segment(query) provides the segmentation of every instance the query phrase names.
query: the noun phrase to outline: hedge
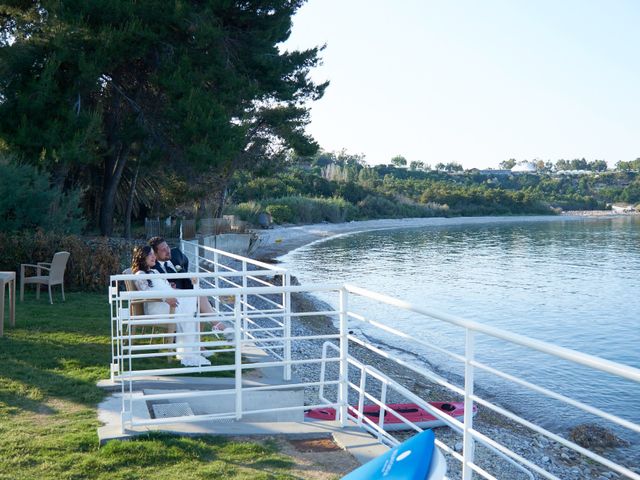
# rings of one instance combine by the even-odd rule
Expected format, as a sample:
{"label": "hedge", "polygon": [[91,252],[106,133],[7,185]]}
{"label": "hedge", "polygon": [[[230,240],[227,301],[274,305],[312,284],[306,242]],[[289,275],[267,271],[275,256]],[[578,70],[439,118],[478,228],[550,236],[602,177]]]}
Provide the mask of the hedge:
{"label": "hedge", "polygon": [[144,244],[143,240],[133,242],[121,239],[110,239],[103,237],[82,237],[74,235],[53,234],[39,230],[35,232],[9,233],[0,232],[0,270],[20,272],[20,264],[27,263],[50,262],[55,252],[62,251],[67,251],[71,253],[65,276],[65,288],[72,290],[79,290],[98,291],[106,289],[109,284],[109,276],[120,272],[130,264],[133,245]]}

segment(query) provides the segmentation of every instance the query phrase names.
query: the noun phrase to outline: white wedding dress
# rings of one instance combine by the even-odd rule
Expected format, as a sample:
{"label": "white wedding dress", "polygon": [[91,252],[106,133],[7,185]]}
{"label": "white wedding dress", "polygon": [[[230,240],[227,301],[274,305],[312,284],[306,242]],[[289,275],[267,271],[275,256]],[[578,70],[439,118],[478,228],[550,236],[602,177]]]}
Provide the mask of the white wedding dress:
{"label": "white wedding dress", "polygon": [[[181,335],[176,335],[176,344],[188,345],[198,343],[200,339],[198,322],[186,322],[187,315],[195,316],[198,308],[196,297],[180,297],[174,313],[179,315],[176,319],[176,332]],[[161,298],[174,298],[174,290],[166,279],[160,278],[146,278],[136,281],[137,289],[143,291],[159,291]],[[178,346],[177,351],[177,357],[184,366],[206,366],[211,364],[209,360],[201,355],[199,347],[195,346]],[[164,302],[144,302],[144,310],[146,315],[169,315],[170,311],[169,303]],[[168,317],[166,322],[159,319],[159,323],[172,323]],[[140,271],[136,274],[147,275]],[[155,270],[151,270],[152,273],[160,273]]]}

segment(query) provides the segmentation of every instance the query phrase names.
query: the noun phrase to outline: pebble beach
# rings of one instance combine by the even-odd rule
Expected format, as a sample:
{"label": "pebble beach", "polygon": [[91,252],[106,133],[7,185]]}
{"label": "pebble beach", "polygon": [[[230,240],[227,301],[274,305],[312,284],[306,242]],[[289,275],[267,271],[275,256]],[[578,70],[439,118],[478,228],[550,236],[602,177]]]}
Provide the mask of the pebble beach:
{"label": "pebble beach", "polygon": [[[367,231],[400,228],[478,224],[483,223],[561,221],[584,219],[584,215],[574,212],[568,216],[480,217],[436,218],[375,220],[334,224],[322,224],[278,227],[259,232],[260,242],[252,257],[262,260],[277,263],[277,258],[298,247],[335,236]],[[600,480],[622,478],[620,475],[571,450],[566,447],[487,409],[481,408],[474,422],[474,428],[559,478],[566,479],[593,479]],[[384,371],[410,390],[429,401],[446,401],[455,400],[450,392],[426,380],[417,381],[415,372],[388,361],[368,350],[356,346],[351,352],[359,359]],[[545,478],[536,474],[532,477],[486,447],[478,446],[476,450],[476,462],[499,478],[516,479]],[[614,437],[611,444],[598,446],[598,453],[640,473],[640,458],[637,451]],[[298,336],[336,333],[336,329],[331,319],[324,317],[304,317],[293,322],[293,335]],[[462,435],[447,427],[435,428],[436,438],[457,452],[462,450]],[[299,341],[294,343],[292,355],[297,358],[320,356],[320,345],[311,341]],[[322,310],[318,300],[308,295],[293,295],[294,311]],[[318,365],[299,365],[294,373],[304,381],[318,381]],[[449,478],[459,478],[460,466],[459,461],[449,458]],[[314,393],[309,393],[306,402],[311,405],[317,401]],[[439,371],[440,375],[447,379],[449,373]],[[584,426],[589,437],[589,428],[596,427]],[[600,216],[601,211],[597,214],[587,216]],[[456,378],[448,378],[455,383]]]}

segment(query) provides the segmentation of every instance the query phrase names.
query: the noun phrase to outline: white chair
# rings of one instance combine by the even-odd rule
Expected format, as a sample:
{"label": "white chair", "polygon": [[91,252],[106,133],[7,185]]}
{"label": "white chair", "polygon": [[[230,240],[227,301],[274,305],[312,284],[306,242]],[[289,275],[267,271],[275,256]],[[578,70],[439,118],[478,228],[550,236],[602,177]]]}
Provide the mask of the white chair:
{"label": "white chair", "polygon": [[[24,298],[24,284],[37,284],[36,294],[36,298],[39,299],[40,293],[40,285],[48,285],[50,303],[53,304],[52,297],[51,287],[55,285],[60,285],[62,292],[62,298],[65,302],[64,287],[64,276],[68,260],[70,256],[70,252],[56,252],[51,263],[45,262],[39,262],[36,264],[21,264],[20,299],[22,302]],[[28,277],[25,271],[27,267],[36,268],[36,275]],[[48,275],[42,275],[43,270],[48,272]]]}

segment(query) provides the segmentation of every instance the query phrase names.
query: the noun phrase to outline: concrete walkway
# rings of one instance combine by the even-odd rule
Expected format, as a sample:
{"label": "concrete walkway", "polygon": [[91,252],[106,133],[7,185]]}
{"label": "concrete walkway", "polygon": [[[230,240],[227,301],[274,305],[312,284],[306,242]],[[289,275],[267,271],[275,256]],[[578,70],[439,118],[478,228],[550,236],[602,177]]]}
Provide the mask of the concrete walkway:
{"label": "concrete walkway", "polygon": [[241,436],[282,436],[293,439],[309,439],[332,438],[336,444],[350,453],[361,463],[365,463],[386,452],[389,448],[378,443],[376,439],[352,423],[343,429],[337,421],[259,422],[236,421],[232,420],[187,422],[170,424],[142,426],[126,429],[124,434],[121,430],[120,416],[121,400],[120,394],[116,394],[103,402],[99,406],[99,419],[106,424],[97,429],[101,446],[112,440],[126,440],[138,435],[142,435],[152,432],[164,432],[187,436],[211,435],[236,437]]}
{"label": "concrete walkway", "polygon": [[[160,431],[183,435],[262,436],[282,436],[295,439],[308,439],[331,438],[363,464],[389,450],[373,437],[352,423],[347,428],[341,428],[338,421],[305,421],[303,409],[247,414],[239,421],[229,418],[197,420],[198,416],[232,415],[235,411],[235,378],[172,376],[152,376],[138,378],[131,384],[132,392],[125,395],[125,401],[130,403],[133,422],[142,424],[148,421],[159,421],[167,423],[148,425],[138,425],[122,430],[121,414],[123,403],[122,384],[118,381],[100,381],[97,386],[114,392],[98,406],[98,418],[104,425],[98,428],[100,445],[112,440],[125,440],[135,436]],[[304,389],[295,385],[300,381],[295,378],[288,382],[283,380],[282,368],[268,367],[248,371],[243,374],[242,388],[266,386],[278,386],[276,390],[260,391],[242,391],[243,411],[266,410],[272,408],[299,407],[304,406]],[[242,353],[249,364],[273,361],[271,357],[262,350],[252,347]],[[171,417],[179,417],[183,420],[193,416],[193,421],[181,421],[171,422]],[[157,394],[170,396],[170,398],[156,398]],[[125,381],[125,388],[129,389],[129,383]]]}

